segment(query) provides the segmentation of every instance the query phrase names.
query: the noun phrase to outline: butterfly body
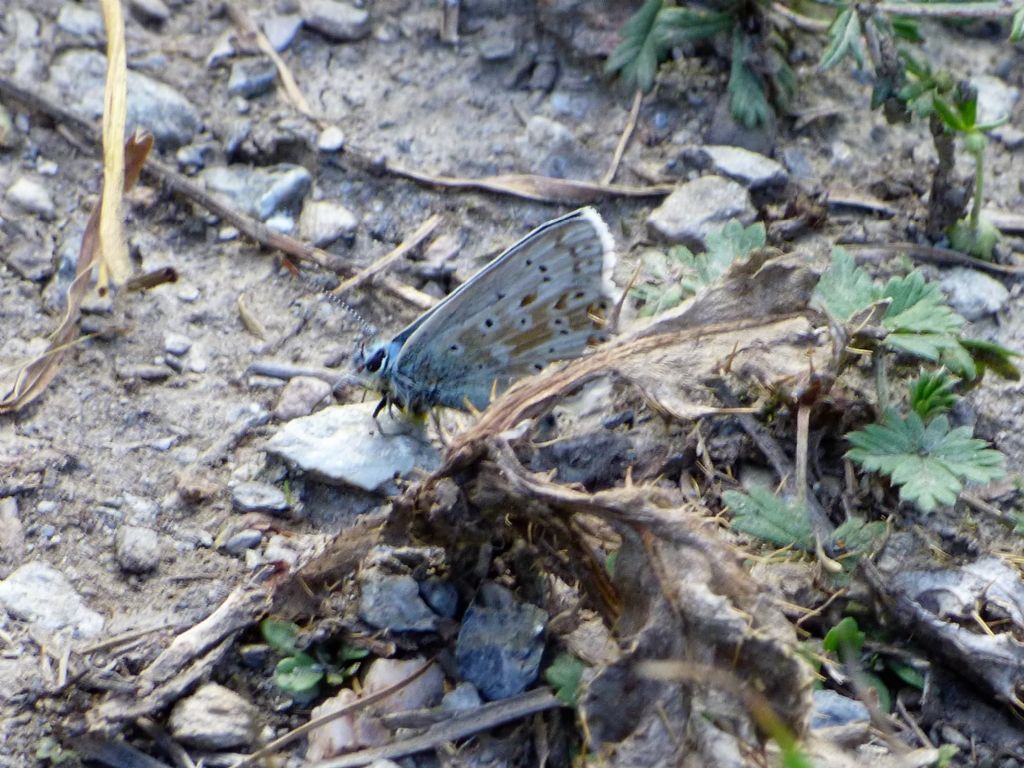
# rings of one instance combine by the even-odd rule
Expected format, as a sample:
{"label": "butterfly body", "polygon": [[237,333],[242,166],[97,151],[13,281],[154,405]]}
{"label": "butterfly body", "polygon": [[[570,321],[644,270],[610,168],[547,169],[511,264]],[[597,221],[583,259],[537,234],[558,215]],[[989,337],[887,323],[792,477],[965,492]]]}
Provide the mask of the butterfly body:
{"label": "butterfly body", "polygon": [[463,285],[392,339],[358,351],[353,362],[365,384],[383,393],[381,407],[390,403],[419,414],[435,406],[484,410],[496,392],[504,391],[516,378],[542,370],[549,362],[575,357],[606,338],[606,314],[616,299],[611,274],[615,260],[612,238],[602,218],[591,208],[584,208],[543,224],[497,257]]}

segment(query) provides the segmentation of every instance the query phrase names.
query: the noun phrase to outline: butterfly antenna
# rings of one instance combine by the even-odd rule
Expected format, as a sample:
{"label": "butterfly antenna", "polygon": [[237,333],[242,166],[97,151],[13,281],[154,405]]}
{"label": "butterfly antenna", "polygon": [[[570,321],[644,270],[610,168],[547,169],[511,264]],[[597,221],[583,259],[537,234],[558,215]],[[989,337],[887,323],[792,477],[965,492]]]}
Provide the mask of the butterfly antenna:
{"label": "butterfly antenna", "polygon": [[378,329],[363,316],[350,304],[303,272],[299,271],[298,276],[305,286],[328,300],[348,313],[360,327],[363,338],[372,338],[378,335]]}

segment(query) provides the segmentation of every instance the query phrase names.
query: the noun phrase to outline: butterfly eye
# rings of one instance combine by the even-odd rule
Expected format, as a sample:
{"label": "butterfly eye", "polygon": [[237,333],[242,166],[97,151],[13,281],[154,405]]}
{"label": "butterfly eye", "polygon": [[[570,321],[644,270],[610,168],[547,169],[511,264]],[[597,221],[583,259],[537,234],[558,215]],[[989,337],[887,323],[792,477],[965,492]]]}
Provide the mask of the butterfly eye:
{"label": "butterfly eye", "polygon": [[382,349],[378,349],[369,359],[366,363],[365,367],[369,372],[374,373],[378,372],[382,367],[386,357],[386,352]]}

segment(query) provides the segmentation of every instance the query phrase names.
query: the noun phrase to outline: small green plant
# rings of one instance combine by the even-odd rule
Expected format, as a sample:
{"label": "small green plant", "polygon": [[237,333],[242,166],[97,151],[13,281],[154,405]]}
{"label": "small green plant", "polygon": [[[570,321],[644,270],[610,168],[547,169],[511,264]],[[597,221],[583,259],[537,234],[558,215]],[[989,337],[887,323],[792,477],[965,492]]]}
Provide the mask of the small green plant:
{"label": "small green plant", "polygon": [[53,736],[47,736],[40,739],[36,744],[35,755],[37,760],[47,763],[52,766],[60,766],[71,763],[77,763],[80,759],[78,754],[73,750],[64,749],[58,741]]}
{"label": "small green plant", "polygon": [[583,662],[568,653],[561,653],[544,672],[546,682],[554,688],[556,697],[567,707],[575,708],[578,703],[578,694],[584,668]]}
{"label": "small green plant", "polygon": [[909,395],[910,408],[923,420],[928,421],[932,417],[948,411],[952,408],[958,398],[955,392],[956,382],[944,369],[936,372],[923,371],[911,385]]}
{"label": "small green plant", "polygon": [[766,236],[764,225],[758,222],[746,227],[732,219],[719,230],[708,235],[706,252],[695,255],[686,246],[674,246],[666,253],[650,250],[643,257],[645,275],[644,282],[634,288],[633,295],[643,302],[639,315],[648,317],[675,306],[701,289],[713,283],[736,261],[744,258],[756,250],[765,246]]}
{"label": "small green plant", "polygon": [[298,702],[305,703],[313,700],[319,695],[321,683],[338,686],[357,673],[362,660],[370,654],[368,650],[344,644],[333,655],[324,647],[319,646],[305,651],[298,647],[299,627],[293,623],[265,618],[260,625],[261,633],[269,646],[282,656],[274,671],[274,684]]}

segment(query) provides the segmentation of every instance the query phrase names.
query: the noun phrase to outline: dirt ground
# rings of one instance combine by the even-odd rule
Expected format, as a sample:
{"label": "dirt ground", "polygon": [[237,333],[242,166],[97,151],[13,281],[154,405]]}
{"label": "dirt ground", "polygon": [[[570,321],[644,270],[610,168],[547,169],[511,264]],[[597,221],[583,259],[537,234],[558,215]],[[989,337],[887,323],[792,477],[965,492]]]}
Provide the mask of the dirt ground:
{"label": "dirt ground", "polygon": [[[344,372],[361,335],[358,322],[283,269],[279,252],[261,249],[202,209],[144,180],[126,203],[128,243],[137,268],[174,267],[178,281],[146,291],[89,299],[82,326],[97,334],[74,345],[50,388],[28,408],[0,419],[0,497],[12,497],[23,538],[0,554],[0,578],[33,559],[52,564],[105,622],[101,638],[150,627],[188,627],[207,616],[252,570],[253,563],[220,545],[238,531],[258,524],[287,527],[295,550],[336,533],[387,501],[375,495],[309,486],[302,513],[284,522],[244,517],[232,507],[232,488],[253,479],[282,482],[285,470],[267,460],[262,444],[278,427],[269,416],[203,470],[201,493],[190,495],[182,478],[239,423],[273,411],[284,382],[246,372],[259,359]],[[604,174],[627,119],[632,97],[601,74],[601,58],[633,4],[609,2],[603,14],[566,0],[501,3],[477,0],[462,5],[463,35],[456,46],[439,41],[440,3],[378,0],[369,5],[370,33],[346,43],[303,28],[282,55],[321,124],[301,115],[276,90],[251,99],[228,95],[229,64],[208,67],[208,57],[234,25],[218,2],[173,0],[164,21],[147,20],[133,4],[127,14],[128,65],[174,88],[196,107],[202,126],[188,144],[202,147],[206,167],[226,164],[231,137],[247,122],[250,136],[233,159],[251,166],[298,162],[313,175],[311,199],[339,202],[356,216],[355,235],[326,246],[346,274],[375,262],[436,212],[454,253],[440,279],[424,279],[424,269],[405,259],[390,274],[436,298],[466,278],[502,248],[546,220],[572,208],[482,192],[439,189],[360,166],[341,153],[317,150],[322,125],[340,127],[346,145],[434,175],[473,177],[518,172],[550,173],[556,160],[573,177],[595,181]],[[870,85],[844,70],[816,76],[817,48],[793,55],[804,82],[797,111],[833,110],[820,120],[781,120],[772,155],[803,159],[810,173],[761,206],[779,205],[795,188],[884,198],[897,214],[834,206],[828,221],[797,245],[820,259],[829,243],[912,240],[930,178],[931,141],[923,124],[891,126],[868,108]],[[0,99],[14,117],[18,144],[0,151],[0,190],[25,174],[42,182],[56,206],[52,216],[30,215],[7,200],[0,203],[0,366],[8,370],[42,347],[57,322],[69,263],[101,185],[102,165],[96,154],[53,121],[24,105]],[[0,650],[10,682],[0,694],[0,766],[33,766],[40,738],[73,732],[90,695],[71,692],[49,697],[39,669],[53,666],[23,622],[0,612]],[[682,85],[673,80],[644,100],[617,182],[644,186],[686,147],[704,142],[728,74],[724,64],[709,59]],[[59,27],[60,0],[0,0],[0,75],[44,95],[52,64],[68,51],[90,47]],[[991,75],[1013,88],[1024,88],[1024,54],[995,33],[928,27],[927,56],[970,76]],[[989,378],[965,402],[977,432],[1006,454],[1011,481],[1024,469],[1024,406],[1020,384]],[[596,205],[613,230],[621,258],[615,279],[624,286],[649,238],[644,221],[661,199],[610,196]],[[1024,211],[1024,148],[991,141],[987,205],[1002,211]],[[968,334],[1024,350],[1024,309],[1015,280],[1004,277],[1011,298],[1000,312],[972,323]],[[348,299],[383,335],[401,329],[420,310],[374,287]],[[144,574],[128,573],[116,553],[116,536],[125,524],[158,530],[159,566]],[[537,114],[558,122],[576,136],[572,153],[553,153],[549,137],[529,134],[526,123]],[[3,258],[27,241],[59,268],[30,279]],[[270,5],[243,0],[236,5],[255,19],[292,12],[289,0]],[[987,546],[1015,558],[1023,554],[1019,535],[994,533]],[[267,332],[258,339],[239,317],[240,297]],[[189,350],[178,357],[167,352],[169,334],[188,337]],[[165,163],[177,165],[177,148],[157,150]],[[492,49],[510,41],[509,51],[489,61]],[[1012,112],[1016,125],[1024,121],[1024,100]],[[1009,237],[1006,252],[1020,252],[1021,240]],[[134,668],[144,660],[128,655],[121,664]],[[566,31],[571,19],[591,35]],[[308,487],[293,477],[293,494]],[[26,31],[26,15],[39,26]]]}

